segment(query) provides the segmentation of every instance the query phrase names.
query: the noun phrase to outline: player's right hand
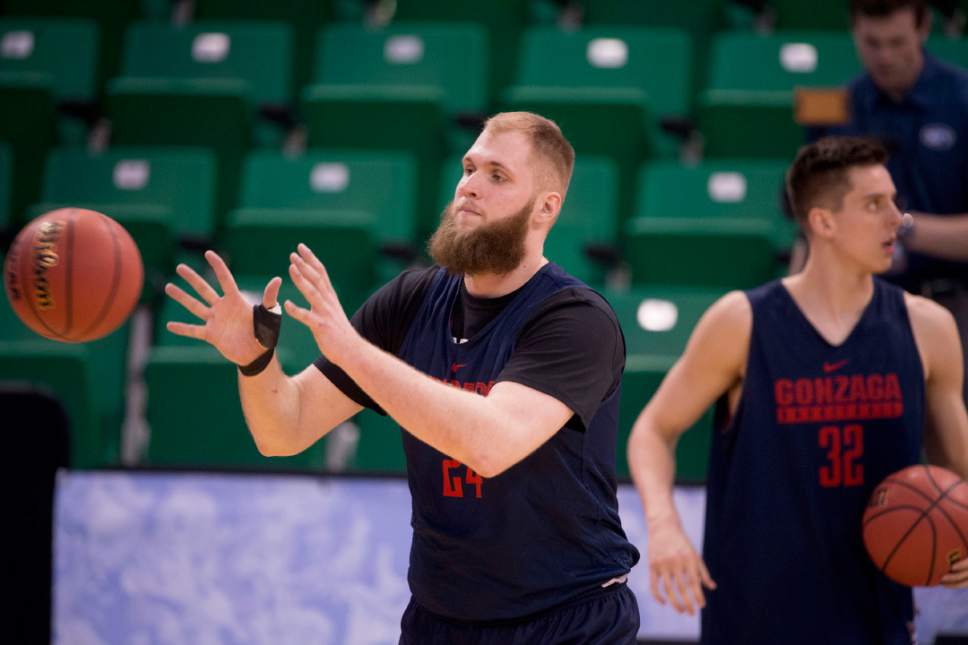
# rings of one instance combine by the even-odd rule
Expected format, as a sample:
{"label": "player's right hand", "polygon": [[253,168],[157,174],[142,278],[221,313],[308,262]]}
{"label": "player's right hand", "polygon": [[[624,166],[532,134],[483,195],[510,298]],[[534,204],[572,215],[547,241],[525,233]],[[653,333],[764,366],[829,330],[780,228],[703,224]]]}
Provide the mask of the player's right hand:
{"label": "player's right hand", "polygon": [[[177,265],[176,271],[194,290],[207,305],[195,298],[173,283],[165,284],[165,293],[205,323],[200,325],[168,321],[165,327],[172,333],[205,341],[212,345],[229,361],[242,366],[249,364],[266,351],[254,336],[253,305],[244,298],[224,260],[212,251],[207,251],[204,256],[212,268],[223,293],[219,295],[196,271],[184,264]],[[266,286],[263,295],[263,304],[267,309],[276,306],[282,278],[274,277]]]}
{"label": "player's right hand", "polygon": [[693,615],[706,605],[702,587],[712,590],[716,588],[716,584],[712,579],[702,559],[693,546],[677,521],[669,520],[665,522],[650,526],[648,541],[648,554],[651,592],[658,603],[665,605],[668,601],[678,612]]}

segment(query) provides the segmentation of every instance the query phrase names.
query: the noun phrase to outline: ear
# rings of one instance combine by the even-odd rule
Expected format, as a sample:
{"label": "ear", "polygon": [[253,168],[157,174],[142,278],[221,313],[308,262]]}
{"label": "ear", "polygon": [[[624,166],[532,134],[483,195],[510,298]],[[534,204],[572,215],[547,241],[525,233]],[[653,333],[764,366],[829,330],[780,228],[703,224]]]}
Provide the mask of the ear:
{"label": "ear", "polygon": [[536,204],[534,216],[536,222],[550,226],[558,216],[562,205],[563,199],[560,193],[553,191],[540,194]]}
{"label": "ear", "polygon": [[920,41],[922,45],[926,42],[931,32],[933,21],[933,12],[929,6],[926,10],[924,19],[918,29]]}
{"label": "ear", "polygon": [[826,208],[815,206],[808,211],[806,220],[809,230],[814,236],[822,238],[830,238],[836,231],[836,220],[832,211]]}

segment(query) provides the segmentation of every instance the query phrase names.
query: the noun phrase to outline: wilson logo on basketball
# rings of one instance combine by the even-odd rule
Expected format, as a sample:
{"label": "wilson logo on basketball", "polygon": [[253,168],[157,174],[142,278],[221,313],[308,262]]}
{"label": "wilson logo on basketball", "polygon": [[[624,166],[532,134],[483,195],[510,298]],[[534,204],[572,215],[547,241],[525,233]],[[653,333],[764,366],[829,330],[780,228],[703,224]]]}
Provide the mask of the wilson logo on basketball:
{"label": "wilson logo on basketball", "polygon": [[54,302],[47,274],[48,270],[57,265],[59,260],[56,251],[56,244],[64,225],[59,221],[52,221],[42,223],[37,232],[32,250],[34,279],[33,286],[34,296],[37,307],[42,310],[48,310],[54,307]]}
{"label": "wilson logo on basketball", "polygon": [[875,490],[869,501],[868,508],[882,507],[887,504],[888,490],[885,488],[880,488]]}
{"label": "wilson logo on basketball", "polygon": [[840,375],[795,379],[781,378],[774,381],[777,422],[781,424],[859,420],[892,419],[902,416],[904,411],[901,387],[896,372],[880,374],[876,373],[868,374]]}
{"label": "wilson logo on basketball", "polygon": [[947,553],[946,558],[949,565],[949,568],[962,559],[962,555],[960,549],[953,549]]}
{"label": "wilson logo on basketball", "polygon": [[11,301],[18,301],[23,297],[19,286],[20,283],[18,271],[19,265],[19,254],[15,245],[10,249],[6,265],[7,269],[5,277],[9,297]]}

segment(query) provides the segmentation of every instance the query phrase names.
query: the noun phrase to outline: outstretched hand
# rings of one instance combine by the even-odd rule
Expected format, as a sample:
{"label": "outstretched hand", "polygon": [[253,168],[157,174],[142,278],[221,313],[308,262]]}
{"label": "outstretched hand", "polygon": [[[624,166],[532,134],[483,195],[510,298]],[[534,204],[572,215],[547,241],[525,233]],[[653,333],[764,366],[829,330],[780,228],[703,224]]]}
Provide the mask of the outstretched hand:
{"label": "outstretched hand", "polygon": [[298,244],[297,253],[291,253],[289,273],[294,283],[310,305],[309,309],[298,306],[288,299],[285,303],[285,310],[289,315],[309,328],[313,335],[322,353],[332,362],[341,365],[352,355],[353,349],[362,339],[348,319],[340,303],[324,266],[311,250],[304,244]]}
{"label": "outstretched hand", "polygon": [[660,604],[670,603],[679,612],[691,615],[706,605],[702,587],[712,590],[717,588],[703,561],[679,525],[667,522],[651,530],[648,539],[648,547],[651,593]]}
{"label": "outstretched hand", "polygon": [[[203,324],[193,324],[171,321],[167,321],[166,328],[173,333],[207,342],[213,346],[228,360],[238,365],[247,365],[267,350],[259,343],[254,334],[252,304],[245,299],[227,265],[214,251],[207,251],[204,256],[212,268],[222,291],[222,296],[193,269],[183,263],[176,266],[176,273],[190,285],[206,304],[194,297],[175,284],[169,282],[165,286],[165,293],[201,320]],[[267,309],[276,306],[282,278],[276,277],[270,280],[263,291],[263,304]]]}

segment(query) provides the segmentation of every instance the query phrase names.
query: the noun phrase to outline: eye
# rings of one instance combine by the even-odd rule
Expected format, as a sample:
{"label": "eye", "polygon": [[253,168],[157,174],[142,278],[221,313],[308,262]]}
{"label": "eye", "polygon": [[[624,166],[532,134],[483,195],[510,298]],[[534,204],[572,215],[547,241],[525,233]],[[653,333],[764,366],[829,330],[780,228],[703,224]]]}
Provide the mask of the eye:
{"label": "eye", "polygon": [[506,179],[499,173],[492,173],[491,177],[493,181],[498,182],[498,183],[503,181]]}
{"label": "eye", "polygon": [[872,200],[867,202],[866,206],[866,210],[870,212],[877,212],[879,209],[880,203],[879,205],[879,200]]}
{"label": "eye", "polygon": [[473,167],[469,166],[465,166],[463,170],[463,175],[466,176],[470,175],[473,171]]}

